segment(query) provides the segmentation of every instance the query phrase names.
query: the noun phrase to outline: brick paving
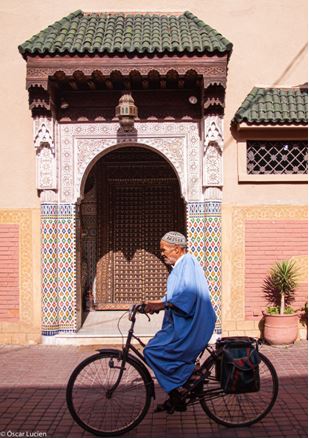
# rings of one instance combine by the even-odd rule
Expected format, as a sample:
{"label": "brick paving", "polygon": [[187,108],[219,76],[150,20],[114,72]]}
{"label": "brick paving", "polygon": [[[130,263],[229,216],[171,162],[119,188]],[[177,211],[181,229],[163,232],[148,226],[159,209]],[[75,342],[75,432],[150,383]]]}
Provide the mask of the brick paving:
{"label": "brick paving", "polygon": [[[92,435],[81,429],[72,419],[66,406],[65,397],[66,384],[73,369],[83,359],[95,352],[95,346],[51,346],[37,345],[35,346],[0,346],[0,437],[91,437]],[[281,348],[262,347],[262,351],[274,364],[278,373],[280,386],[278,399],[270,414],[260,422],[250,427],[230,429],[219,425],[209,419],[198,405],[188,408],[187,412],[170,415],[164,413],[153,413],[156,402],[164,400],[164,394],[157,388],[157,399],[151,406],[147,415],[140,425],[125,436],[130,437],[226,437],[230,438],[297,437],[307,437],[307,394],[307,341],[302,341],[289,348]]]}

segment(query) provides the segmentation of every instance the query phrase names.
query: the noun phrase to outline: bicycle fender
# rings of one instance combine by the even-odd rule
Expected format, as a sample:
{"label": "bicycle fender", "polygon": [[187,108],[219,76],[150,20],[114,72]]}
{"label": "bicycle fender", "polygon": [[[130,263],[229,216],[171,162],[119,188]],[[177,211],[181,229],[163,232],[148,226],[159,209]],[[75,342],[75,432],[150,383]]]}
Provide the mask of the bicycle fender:
{"label": "bicycle fender", "polygon": [[[148,370],[144,364],[136,357],[129,353],[128,356],[132,362],[136,364],[140,369],[142,369],[145,374],[147,378],[147,382],[146,385],[149,386],[150,390],[151,398],[152,396],[154,400],[155,398],[156,400],[155,393],[154,383]],[[104,348],[106,349],[100,349],[96,351],[100,353],[107,351],[111,352],[115,354],[120,358],[118,359],[122,359],[123,353],[122,351],[115,349],[108,349]]]}
{"label": "bicycle fender", "polygon": [[122,351],[117,349],[109,348],[104,348],[102,349],[97,349],[96,352],[102,353],[107,351],[110,352],[111,352],[118,355],[121,360],[122,356]]}

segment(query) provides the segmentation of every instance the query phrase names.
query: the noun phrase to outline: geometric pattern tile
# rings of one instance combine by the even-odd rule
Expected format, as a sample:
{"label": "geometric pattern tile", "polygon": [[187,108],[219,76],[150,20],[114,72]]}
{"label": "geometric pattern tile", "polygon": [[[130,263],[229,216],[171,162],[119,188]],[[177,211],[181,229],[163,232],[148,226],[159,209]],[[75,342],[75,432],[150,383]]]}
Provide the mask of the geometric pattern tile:
{"label": "geometric pattern tile", "polygon": [[76,329],[76,243],[76,220],[75,205],[41,204],[41,220],[42,228],[41,232],[42,246],[42,335],[54,335],[59,332],[74,332]]}
{"label": "geometric pattern tile", "polygon": [[[58,204],[42,203],[41,207],[42,247],[42,335],[54,335],[60,332],[73,332],[77,331],[76,320],[76,287],[77,283],[76,262],[76,208],[74,204]],[[222,282],[221,261],[222,257],[221,238],[221,202],[187,202],[187,227],[188,249],[195,256],[202,266],[209,285],[211,298],[217,317],[215,333],[221,334],[221,300]]]}
{"label": "geometric pattern tile", "polygon": [[222,231],[221,202],[216,202],[210,201],[208,202],[199,202],[187,203],[187,226],[188,248],[191,253],[197,258],[203,268],[209,285],[210,295],[217,317],[215,333],[221,334],[222,320],[222,304],[221,300],[222,284]]}

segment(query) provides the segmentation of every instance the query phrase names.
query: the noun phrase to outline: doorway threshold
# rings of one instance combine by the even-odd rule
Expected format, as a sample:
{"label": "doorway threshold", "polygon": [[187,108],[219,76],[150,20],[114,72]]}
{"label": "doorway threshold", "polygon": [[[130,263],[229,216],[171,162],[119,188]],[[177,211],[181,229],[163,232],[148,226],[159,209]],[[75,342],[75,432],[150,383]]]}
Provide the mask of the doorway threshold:
{"label": "doorway threshold", "polygon": [[[125,342],[131,323],[128,319],[128,314],[123,311],[91,311],[84,316],[84,321],[80,330],[74,334],[61,333],[54,336],[42,336],[42,344],[59,345],[120,345]],[[150,316],[149,322],[147,316],[140,314],[137,315],[135,327],[135,335],[141,338],[144,343],[147,343],[161,327],[164,313],[156,314]]]}

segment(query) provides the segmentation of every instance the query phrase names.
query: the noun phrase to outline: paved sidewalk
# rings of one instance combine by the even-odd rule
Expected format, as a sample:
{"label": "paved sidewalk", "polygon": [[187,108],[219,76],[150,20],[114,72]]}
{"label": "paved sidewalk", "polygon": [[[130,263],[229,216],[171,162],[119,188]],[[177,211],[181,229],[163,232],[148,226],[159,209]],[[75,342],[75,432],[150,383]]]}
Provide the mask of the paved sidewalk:
{"label": "paved sidewalk", "polygon": [[[92,437],[75,424],[66,408],[65,393],[66,384],[71,372],[80,361],[94,352],[95,347],[87,346],[0,346],[0,437]],[[164,399],[163,393],[158,392],[157,401],[153,403],[146,417],[141,424],[128,434],[127,437],[228,437],[232,438],[271,437],[307,437],[307,342],[303,341],[289,348],[280,348],[262,347],[262,352],[271,359],[277,370],[280,388],[278,399],[271,413],[259,423],[247,428],[229,429],[219,425],[209,419],[198,405],[189,408],[187,412],[170,415],[152,413],[156,403]]]}

